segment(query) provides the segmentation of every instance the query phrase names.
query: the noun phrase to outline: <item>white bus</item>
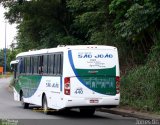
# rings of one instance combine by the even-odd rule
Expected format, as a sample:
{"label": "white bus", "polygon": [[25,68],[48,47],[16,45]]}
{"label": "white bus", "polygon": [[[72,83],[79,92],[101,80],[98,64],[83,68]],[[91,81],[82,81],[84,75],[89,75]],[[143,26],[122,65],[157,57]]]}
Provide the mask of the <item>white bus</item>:
{"label": "white bus", "polygon": [[68,108],[79,108],[81,113],[94,114],[96,107],[114,107],[119,105],[120,99],[120,83],[119,62],[117,48],[112,46],[92,45],[78,45],[74,46],[66,46],[48,49],[37,50],[35,51],[24,52],[17,55],[15,60],[10,63],[12,68],[14,69],[14,82],[13,86],[14,90],[14,100],[23,102],[23,108],[28,108],[29,104],[33,104],[35,105],[42,106],[44,113],[48,113],[49,109],[54,109],[58,110]]}

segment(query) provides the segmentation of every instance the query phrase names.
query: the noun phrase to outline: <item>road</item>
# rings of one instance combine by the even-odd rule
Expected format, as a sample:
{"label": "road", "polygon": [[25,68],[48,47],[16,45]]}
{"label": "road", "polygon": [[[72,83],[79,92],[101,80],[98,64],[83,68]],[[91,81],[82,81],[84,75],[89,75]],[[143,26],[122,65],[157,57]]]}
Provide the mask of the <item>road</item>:
{"label": "road", "polygon": [[96,111],[94,116],[90,117],[85,117],[81,115],[80,114],[78,110],[65,111],[53,112],[52,114],[48,115],[46,115],[41,112],[34,111],[34,109],[38,109],[41,107],[32,106],[31,105],[29,109],[23,109],[20,104],[20,102],[17,102],[13,100],[13,95],[12,91],[9,90],[9,83],[11,79],[12,78],[1,78],[0,81],[0,119],[2,119],[2,122],[12,122],[14,120],[13,122],[17,123],[19,124],[17,125],[45,125],[43,124],[48,125],[56,124],[63,124],[68,125],[66,124],[73,125],[91,125],[89,124],[94,125],[125,125],[123,124],[130,125],[136,125],[137,120],[133,118],[130,118],[112,114],[105,112]]}

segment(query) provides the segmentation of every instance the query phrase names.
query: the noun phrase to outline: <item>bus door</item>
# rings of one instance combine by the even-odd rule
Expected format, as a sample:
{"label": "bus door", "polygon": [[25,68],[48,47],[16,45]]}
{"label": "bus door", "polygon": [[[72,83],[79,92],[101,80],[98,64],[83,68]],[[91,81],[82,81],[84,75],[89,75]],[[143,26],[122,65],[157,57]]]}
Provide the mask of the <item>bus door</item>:
{"label": "bus door", "polygon": [[[14,73],[13,83],[12,84],[13,87],[14,89],[16,85],[18,81],[18,73],[19,75],[18,70],[18,66],[19,60],[13,60],[15,61],[11,61],[10,65],[11,69]],[[19,100],[19,95],[16,91],[15,88],[14,91],[14,100],[20,101]]]}

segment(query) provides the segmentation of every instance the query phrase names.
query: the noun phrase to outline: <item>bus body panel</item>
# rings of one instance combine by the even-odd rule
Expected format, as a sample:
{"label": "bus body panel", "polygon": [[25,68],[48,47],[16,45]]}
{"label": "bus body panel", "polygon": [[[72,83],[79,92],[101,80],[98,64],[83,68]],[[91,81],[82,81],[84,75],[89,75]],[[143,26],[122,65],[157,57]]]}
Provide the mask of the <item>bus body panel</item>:
{"label": "bus body panel", "polygon": [[14,100],[16,101],[20,101],[20,95],[19,94],[13,86],[13,88]]}
{"label": "bus body panel", "polygon": [[[67,71],[64,71],[64,76],[72,78],[71,79],[71,96],[75,96],[77,97],[84,96],[88,95],[86,96],[95,96],[95,92],[97,94],[99,93],[101,97],[103,93],[104,94],[107,95],[115,95],[116,93],[116,76],[119,76],[119,74],[117,70],[119,66],[118,64],[117,51],[118,50],[94,50],[96,49],[91,50],[87,50],[83,49],[85,50],[69,50],[68,53],[68,61],[64,60],[68,63],[68,67]],[[83,91],[85,92],[85,91],[89,93],[84,93],[83,92]]]}
{"label": "bus body panel", "polygon": [[[108,83],[106,83],[102,81],[98,82],[97,79],[98,78],[88,77],[85,79],[89,80],[87,79],[91,80],[89,82],[87,81],[85,85],[80,82],[77,77],[71,77],[71,94],[70,96],[74,98],[97,98],[102,97],[115,96],[116,94],[115,85],[111,83],[108,81],[106,82]],[[99,78],[98,80],[100,80]]]}
{"label": "bus body panel", "polygon": [[[42,97],[43,93],[44,93],[48,101],[48,107],[56,109],[60,109],[62,107],[60,102],[60,104],[59,105],[60,100],[61,88],[61,77],[49,76],[41,76],[43,77],[35,76],[19,76],[22,78],[19,78],[19,84],[16,84],[22,86],[20,87],[23,92],[25,102],[41,106],[42,102]],[[15,100],[19,101],[21,100],[16,100],[21,97],[17,91],[21,91],[19,90],[15,90],[15,94],[16,96]],[[37,86],[35,83],[35,79],[37,79]]]}
{"label": "bus body panel", "polygon": [[66,103],[65,107],[94,107],[92,106],[99,107],[110,107],[114,106],[112,107],[119,105],[120,102],[119,97],[120,99],[120,94],[118,94],[115,96],[99,97],[94,98],[88,97],[90,98],[78,98],[74,97],[76,98],[70,97],[68,96],[66,100],[68,100]]}
{"label": "bus body panel", "polygon": [[65,52],[64,60],[65,62],[63,75],[65,79],[65,77],[69,77],[70,79],[70,92],[71,90],[70,96],[66,95],[66,107],[79,105],[80,106],[94,106],[119,105],[120,99],[120,94],[116,94],[116,76],[119,76],[119,68],[118,53],[116,48],[114,49],[107,49],[109,50],[102,48],[104,49],[97,49],[99,50],[91,49],[93,50],[87,49],[78,49],[68,50],[68,52]]}
{"label": "bus body panel", "polygon": [[[17,55],[17,59],[24,56],[41,55],[50,55],[53,53],[63,53],[63,67],[62,74],[60,75],[43,74],[39,75],[31,75],[23,74],[18,76],[18,81],[14,87],[14,99],[20,102],[20,91],[22,90],[24,94],[24,102],[42,106],[42,97],[44,93],[47,99],[48,107],[54,109],[62,109],[68,107],[73,108],[71,107],[92,106],[114,106],[119,105],[120,99],[120,93],[116,93],[116,77],[119,77],[119,70],[118,53],[116,47],[101,46],[93,46],[72,46],[53,49],[48,49],[41,51],[36,51],[32,53],[27,52]],[[70,95],[66,95],[64,91],[65,89],[65,78],[70,78]]]}

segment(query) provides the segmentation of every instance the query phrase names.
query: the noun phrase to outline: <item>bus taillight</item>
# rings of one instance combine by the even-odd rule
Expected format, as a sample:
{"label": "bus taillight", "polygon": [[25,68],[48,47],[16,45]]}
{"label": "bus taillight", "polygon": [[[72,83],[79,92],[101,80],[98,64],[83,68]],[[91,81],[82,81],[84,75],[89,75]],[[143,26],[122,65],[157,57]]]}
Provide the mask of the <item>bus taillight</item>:
{"label": "bus taillight", "polygon": [[70,95],[70,77],[65,77],[64,80],[64,94],[66,95]]}
{"label": "bus taillight", "polygon": [[120,92],[120,77],[118,76],[116,76],[116,93],[119,94]]}

